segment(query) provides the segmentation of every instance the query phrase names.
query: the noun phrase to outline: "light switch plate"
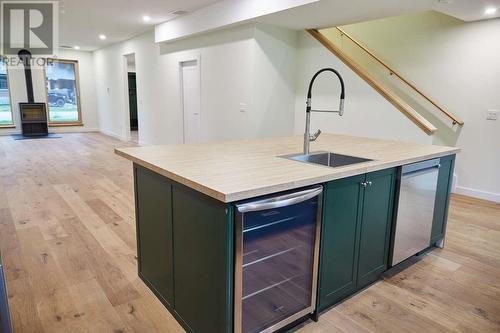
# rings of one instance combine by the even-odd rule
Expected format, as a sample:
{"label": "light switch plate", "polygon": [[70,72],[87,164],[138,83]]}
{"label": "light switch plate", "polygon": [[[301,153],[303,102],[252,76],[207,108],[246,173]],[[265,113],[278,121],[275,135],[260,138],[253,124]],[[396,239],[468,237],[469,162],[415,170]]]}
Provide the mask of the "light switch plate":
{"label": "light switch plate", "polygon": [[488,110],[487,114],[487,118],[485,119],[490,120],[497,120],[498,118],[499,111],[497,110]]}
{"label": "light switch plate", "polygon": [[239,111],[242,112],[246,112],[247,110],[247,104],[245,103],[240,103],[239,106]]}

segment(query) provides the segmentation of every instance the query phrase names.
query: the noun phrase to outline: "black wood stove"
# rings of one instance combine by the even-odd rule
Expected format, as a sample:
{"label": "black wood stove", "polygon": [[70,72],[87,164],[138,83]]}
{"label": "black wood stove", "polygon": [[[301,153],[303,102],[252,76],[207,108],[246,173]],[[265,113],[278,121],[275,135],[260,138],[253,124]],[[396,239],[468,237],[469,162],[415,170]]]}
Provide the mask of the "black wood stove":
{"label": "black wood stove", "polygon": [[31,53],[27,50],[22,49],[17,53],[24,66],[25,77],[28,101],[19,103],[20,115],[21,113],[22,132],[23,136],[27,136],[31,137],[38,136],[48,136],[48,125],[46,107],[46,103],[35,103],[34,100],[33,86],[31,68]]}

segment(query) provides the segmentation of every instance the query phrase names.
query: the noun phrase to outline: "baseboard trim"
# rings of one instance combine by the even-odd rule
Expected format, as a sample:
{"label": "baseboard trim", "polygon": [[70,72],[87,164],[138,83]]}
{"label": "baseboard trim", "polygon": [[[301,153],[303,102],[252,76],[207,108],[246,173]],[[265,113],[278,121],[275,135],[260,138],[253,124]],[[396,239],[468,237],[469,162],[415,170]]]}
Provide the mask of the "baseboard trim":
{"label": "baseboard trim", "polygon": [[79,127],[81,128],[73,127],[59,127],[55,128],[55,127],[50,128],[49,126],[49,132],[52,133],[58,133],[62,134],[67,133],[84,133],[95,132],[99,132],[99,128],[91,128]]}
{"label": "baseboard trim", "polygon": [[488,192],[461,186],[456,186],[454,191],[452,192],[459,194],[476,198],[495,202],[500,203],[500,194],[498,193]]}
{"label": "baseboard trim", "polygon": [[145,141],[139,141],[138,144],[140,146],[147,146],[154,145],[150,143]]}
{"label": "baseboard trim", "polygon": [[[55,133],[59,134],[70,133],[85,133],[99,132],[101,131],[97,128],[89,128],[79,127],[81,128],[73,127],[60,127],[56,128],[52,127],[53,128],[49,127],[49,133]],[[0,136],[9,136],[13,134],[22,134],[21,130],[17,129],[18,128],[13,129],[9,130],[5,130],[0,131]]]}
{"label": "baseboard trim", "polygon": [[126,137],[117,134],[113,132],[106,130],[100,129],[99,132],[103,134],[119,140],[124,141],[128,141]]}
{"label": "baseboard trim", "polygon": [[0,136],[9,136],[13,134],[21,134],[21,131],[20,131],[16,129],[7,130],[3,129],[1,130],[0,131]]}

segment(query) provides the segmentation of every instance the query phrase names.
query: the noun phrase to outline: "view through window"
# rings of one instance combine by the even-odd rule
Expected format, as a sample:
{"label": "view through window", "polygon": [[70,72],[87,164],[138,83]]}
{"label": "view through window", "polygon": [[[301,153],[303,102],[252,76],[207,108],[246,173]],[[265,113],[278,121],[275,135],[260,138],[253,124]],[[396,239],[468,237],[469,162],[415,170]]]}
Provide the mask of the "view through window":
{"label": "view through window", "polygon": [[47,64],[46,69],[47,97],[49,116],[49,122],[52,124],[81,124],[81,112],[79,102],[78,75],[78,62],[66,60],[54,60],[53,64]]}
{"label": "view through window", "polygon": [[13,118],[10,97],[8,79],[7,68],[4,62],[0,60],[0,126],[9,126],[13,125]]}

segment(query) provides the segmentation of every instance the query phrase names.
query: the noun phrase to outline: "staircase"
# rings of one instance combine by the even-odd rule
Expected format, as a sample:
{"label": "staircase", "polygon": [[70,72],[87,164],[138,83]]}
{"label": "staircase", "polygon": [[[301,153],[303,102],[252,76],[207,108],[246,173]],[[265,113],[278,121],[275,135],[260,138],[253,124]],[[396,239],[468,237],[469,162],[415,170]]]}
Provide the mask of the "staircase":
{"label": "staircase", "polygon": [[[417,126],[428,135],[447,137],[449,131],[459,131],[464,124],[463,121],[440,105],[409,80],[392,68],[362,44],[339,27],[321,30],[311,29],[306,31],[357,74]],[[444,141],[437,139],[437,143]]]}

